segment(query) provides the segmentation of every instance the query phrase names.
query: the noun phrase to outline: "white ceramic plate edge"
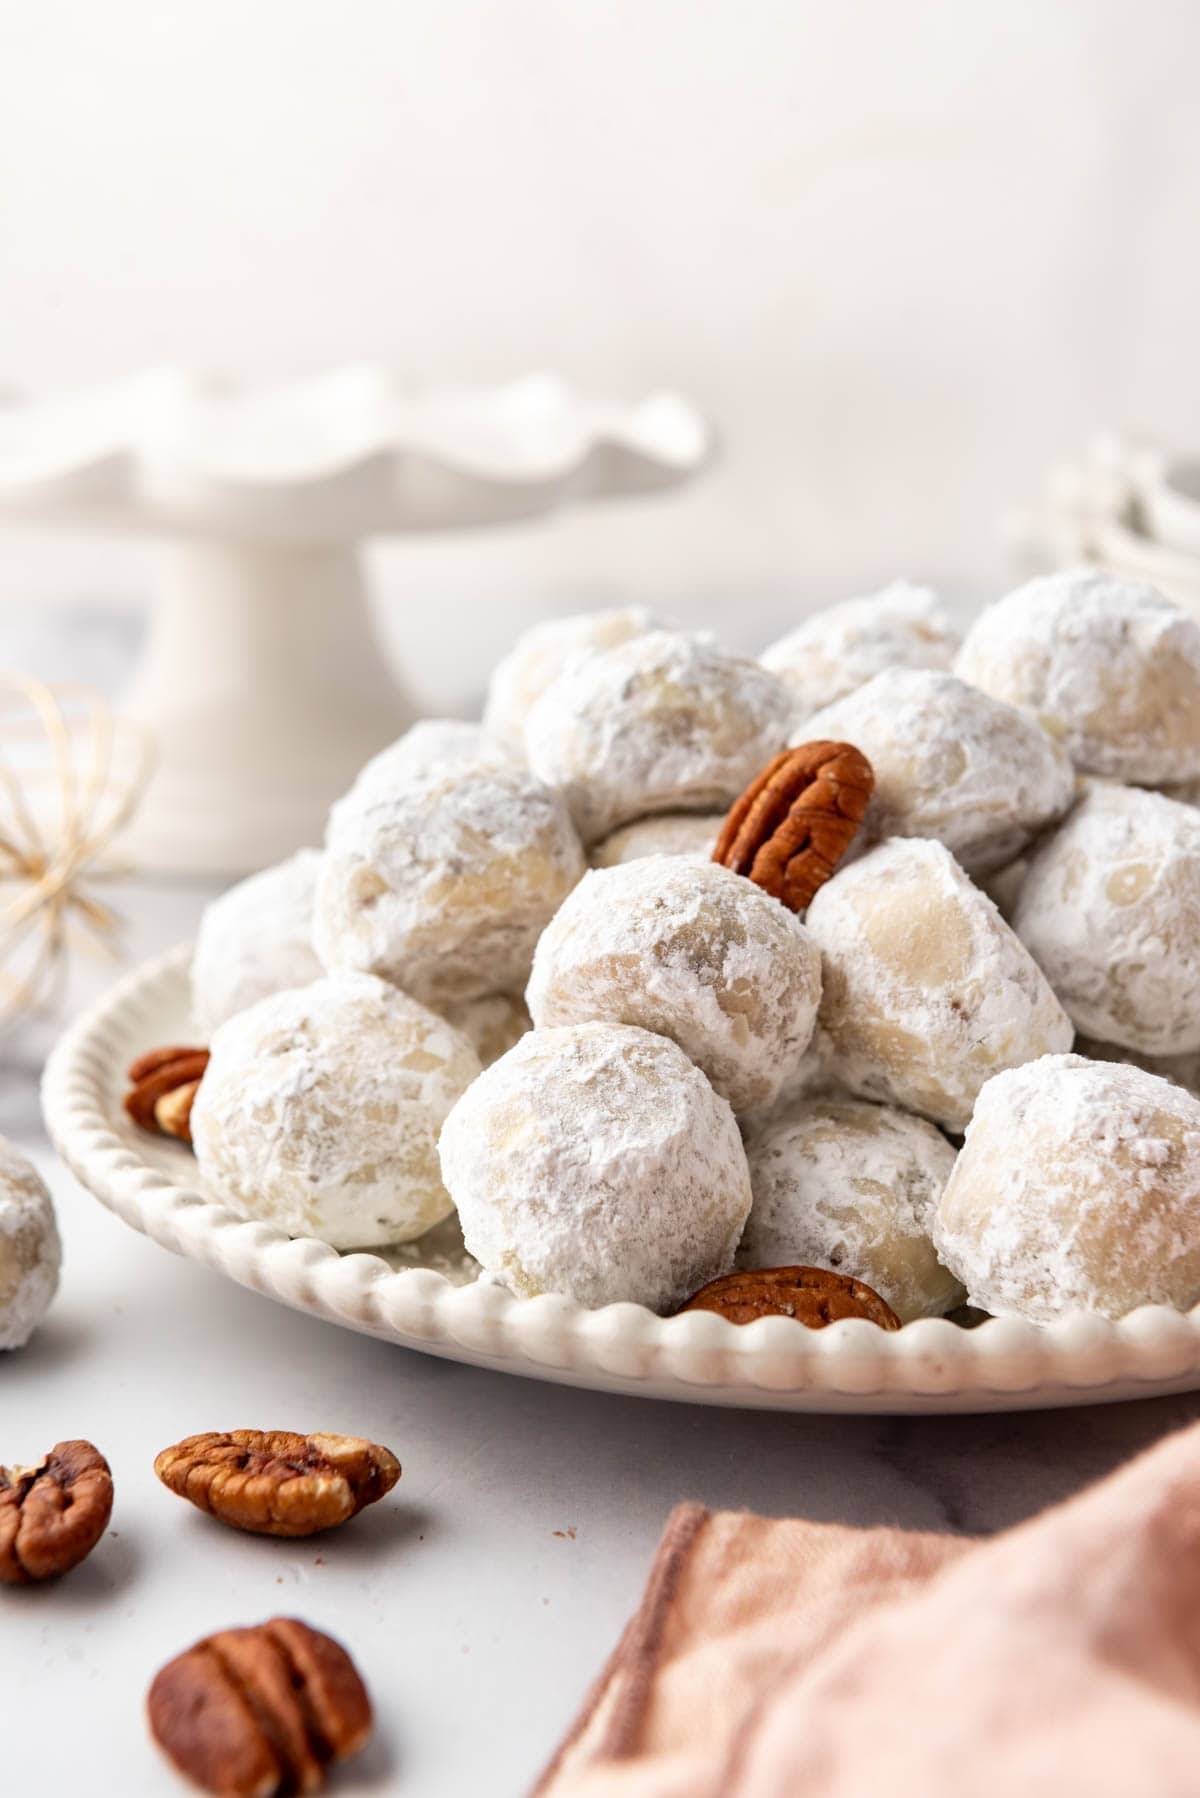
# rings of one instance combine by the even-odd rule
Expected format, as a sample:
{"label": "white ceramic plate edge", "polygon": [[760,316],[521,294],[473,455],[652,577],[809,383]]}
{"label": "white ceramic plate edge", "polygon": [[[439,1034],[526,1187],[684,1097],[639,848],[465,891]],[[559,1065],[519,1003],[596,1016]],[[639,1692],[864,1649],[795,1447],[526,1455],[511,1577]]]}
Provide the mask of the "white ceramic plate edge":
{"label": "white ceramic plate edge", "polygon": [[133,1054],[164,1040],[163,1030],[186,1002],[186,945],[135,969],[65,1033],[47,1064],[42,1090],[46,1126],[57,1151],[81,1184],[124,1221],[159,1243],[289,1306],[398,1344],[480,1366],[597,1389],[691,1402],[799,1411],[892,1412],[1003,1410],[1099,1402],[1200,1387],[1200,1307],[1185,1315],[1154,1305],[1116,1322],[1079,1314],[1048,1327],[995,1318],[970,1331],[932,1318],[888,1334],[865,1322],[846,1321],[814,1333],[777,1318],[738,1328],[709,1313],[663,1319],[632,1303],[588,1311],[557,1295],[522,1301],[492,1283],[457,1286],[429,1268],[394,1270],[377,1255],[340,1254],[313,1238],[289,1238],[270,1225],[241,1220],[187,1181],[189,1163],[174,1149],[171,1171],[155,1166],[119,1110],[124,1068]]}

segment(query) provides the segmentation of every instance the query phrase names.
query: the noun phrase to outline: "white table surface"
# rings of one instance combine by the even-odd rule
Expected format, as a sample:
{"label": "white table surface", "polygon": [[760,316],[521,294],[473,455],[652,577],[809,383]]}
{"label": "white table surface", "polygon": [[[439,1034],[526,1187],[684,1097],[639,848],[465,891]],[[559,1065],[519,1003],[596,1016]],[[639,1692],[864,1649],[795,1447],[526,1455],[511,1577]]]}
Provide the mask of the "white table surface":
{"label": "white table surface", "polygon": [[[147,1739],[143,1693],[160,1664],[208,1630],[289,1611],[337,1634],[353,1652],[377,1702],[377,1738],[334,1789],[440,1798],[519,1795],[548,1758],[635,1603],[667,1512],[680,1499],[821,1519],[979,1532],[1002,1528],[1075,1489],[1200,1412],[1200,1396],[1056,1413],[928,1419],[810,1418],[679,1406],[591,1393],[475,1370],[400,1350],[288,1311],[140,1238],[96,1204],[57,1163],[41,1128],[37,1088],[42,1061],[64,1018],[101,991],[115,970],[80,962],[61,1017],[0,1039],[0,1130],[35,1158],[54,1191],[66,1253],[62,1285],[51,1314],[25,1351],[0,1356],[0,1463],[31,1462],[62,1437],[87,1436],[110,1458],[117,1493],[110,1533],[80,1570],[54,1587],[0,1590],[0,1792],[67,1789],[84,1765],[96,1794],[178,1795],[185,1789]],[[237,1427],[324,1429],[369,1435],[393,1448],[405,1467],[397,1492],[341,1531],[300,1544],[244,1537],[203,1517],[159,1487],[151,1467],[157,1450],[191,1432]],[[48,615],[19,658],[43,674],[103,679],[128,659],[130,639]],[[115,894],[128,919],[127,958],[134,962],[192,934],[206,893],[201,887],[142,883]]]}

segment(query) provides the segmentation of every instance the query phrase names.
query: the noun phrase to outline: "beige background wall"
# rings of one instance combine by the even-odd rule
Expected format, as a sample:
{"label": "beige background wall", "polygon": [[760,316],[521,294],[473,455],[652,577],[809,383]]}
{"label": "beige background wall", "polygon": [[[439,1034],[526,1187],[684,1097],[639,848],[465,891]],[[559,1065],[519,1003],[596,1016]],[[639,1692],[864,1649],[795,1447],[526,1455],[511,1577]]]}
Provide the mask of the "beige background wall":
{"label": "beige background wall", "polygon": [[[472,691],[487,658],[523,616],[616,593],[642,592],[731,622],[743,642],[814,601],[905,571],[935,576],[957,592],[986,592],[1004,579],[996,517],[1035,490],[1046,463],[1109,422],[1195,441],[1200,305],[1200,7],[1166,0],[707,0],[207,0],[204,5],[167,0],[0,0],[0,382],[37,387],[111,375],[166,358],[271,377],[354,356],[382,356],[420,378],[493,378],[551,364],[594,388],[682,387],[720,420],[727,450],[718,473],[668,506],[579,516],[540,532],[388,552],[377,559],[386,612],[432,698],[449,702]],[[134,554],[0,537],[0,600],[138,593],[145,575]],[[445,601],[421,620],[405,618],[406,601],[435,594]]]}

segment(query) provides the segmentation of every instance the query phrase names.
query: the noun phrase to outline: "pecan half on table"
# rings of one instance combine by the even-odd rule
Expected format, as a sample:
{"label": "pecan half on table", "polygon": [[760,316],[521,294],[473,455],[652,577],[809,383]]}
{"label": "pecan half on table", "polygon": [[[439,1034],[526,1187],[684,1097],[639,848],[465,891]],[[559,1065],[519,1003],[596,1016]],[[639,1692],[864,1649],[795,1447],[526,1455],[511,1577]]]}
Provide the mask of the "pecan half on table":
{"label": "pecan half on table", "polygon": [[819,740],[780,753],[731,806],[711,859],[751,879],[791,909],[800,913],[835,870],[861,824],[874,788],[874,770],[860,751],[848,743]]}
{"label": "pecan half on table", "polygon": [[372,1714],[369,1696],[350,1656],[336,1641],[296,1619],[276,1618],[256,1626],[220,1631],[200,1641],[163,1667],[151,1684],[147,1704],[152,1735],[182,1774],[201,1787],[225,1798],[273,1798],[276,1793],[311,1793],[323,1786],[327,1765],[359,1752],[371,1734]]}
{"label": "pecan half on table", "polygon": [[802,1265],[731,1273],[709,1283],[684,1304],[681,1311],[712,1311],[739,1326],[767,1316],[785,1316],[816,1330],[846,1318],[864,1319],[892,1332],[901,1328],[900,1319],[878,1293],[861,1281],[823,1269]]}
{"label": "pecan half on table", "polygon": [[124,1109],[140,1128],[174,1137],[191,1145],[190,1119],[193,1102],[209,1060],[208,1049],[173,1045],[150,1051],[135,1059],[126,1073],[131,1085],[124,1099]]}
{"label": "pecan half on table", "polygon": [[339,1525],[387,1494],[400,1478],[401,1466],[388,1449],[360,1438],[320,1433],[307,1436],[285,1431],[240,1430],[226,1433],[211,1432],[190,1437],[158,1454],[154,1464],[157,1476],[172,1491],[227,1524],[250,1532],[285,1537],[305,1536]]}
{"label": "pecan half on table", "polygon": [[81,1563],[98,1543],[110,1519],[113,1499],[113,1482],[108,1462],[91,1443],[83,1440],[60,1441],[37,1466],[0,1468],[0,1583],[22,1585],[55,1578]]}

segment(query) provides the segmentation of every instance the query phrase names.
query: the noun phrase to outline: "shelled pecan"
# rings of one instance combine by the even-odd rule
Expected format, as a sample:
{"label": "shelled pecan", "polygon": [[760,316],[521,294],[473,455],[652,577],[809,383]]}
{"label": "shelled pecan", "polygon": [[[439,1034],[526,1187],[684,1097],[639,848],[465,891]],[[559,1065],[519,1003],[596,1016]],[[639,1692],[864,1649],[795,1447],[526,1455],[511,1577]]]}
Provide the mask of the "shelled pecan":
{"label": "shelled pecan", "polygon": [[52,1579],[67,1572],[84,1560],[100,1539],[112,1513],[113,1481],[107,1461],[91,1443],[83,1440],[68,1440],[59,1443],[35,1466],[0,1467],[0,1583],[22,1585]]}
{"label": "shelled pecan", "polygon": [[136,1059],[129,1067],[127,1077],[131,1084],[124,1100],[125,1111],[139,1127],[175,1137],[191,1144],[190,1119],[193,1100],[209,1061],[209,1050],[202,1048],[173,1045],[149,1051]]}
{"label": "shelled pecan", "polygon": [[795,912],[804,910],[820,887],[830,878],[854,837],[865,814],[874,786],[873,769],[862,753],[850,744],[820,740],[781,752],[731,806],[711,859],[750,878]]}
{"label": "shelled pecan", "polygon": [[351,1757],[365,1745],[372,1728],[371,1700],[352,1660],[338,1642],[296,1619],[276,1618],[259,1625],[220,1631],[198,1642],[158,1671],[146,1701],[153,1737],[182,1774],[207,1791],[229,1798],[274,1798],[275,1793],[313,1793],[323,1785],[328,1764]]}
{"label": "shelled pecan", "polygon": [[388,1449],[360,1438],[321,1433],[306,1436],[286,1431],[241,1430],[225,1433],[212,1432],[193,1436],[160,1453],[154,1463],[156,1475],[172,1491],[221,1521],[249,1532],[287,1537],[305,1536],[341,1524],[388,1493],[400,1478],[401,1466]]}
{"label": "shelled pecan", "polygon": [[814,1267],[794,1266],[731,1273],[707,1284],[680,1308],[686,1311],[711,1311],[740,1326],[766,1316],[785,1316],[816,1330],[845,1318],[865,1319],[888,1331],[898,1330],[902,1324],[891,1308],[871,1287],[849,1276]]}

